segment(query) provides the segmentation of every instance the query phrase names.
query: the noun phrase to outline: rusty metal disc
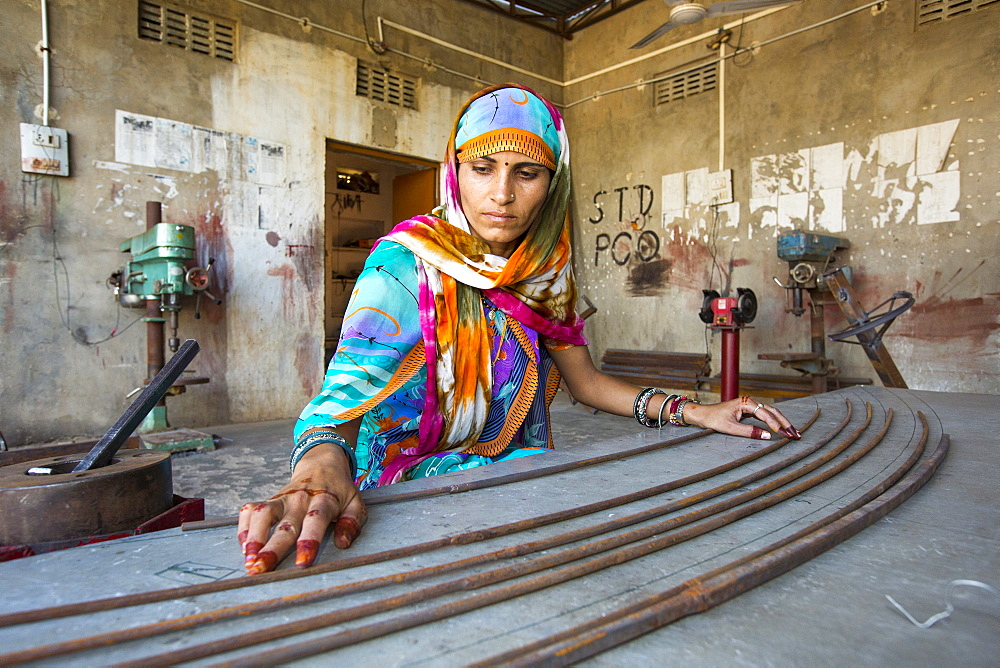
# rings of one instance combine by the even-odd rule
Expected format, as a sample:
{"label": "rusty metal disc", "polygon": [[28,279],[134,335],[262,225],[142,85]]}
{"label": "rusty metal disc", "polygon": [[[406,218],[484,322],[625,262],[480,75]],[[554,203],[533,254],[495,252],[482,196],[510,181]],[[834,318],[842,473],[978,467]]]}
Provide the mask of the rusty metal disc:
{"label": "rusty metal disc", "polygon": [[[84,455],[66,455],[41,459],[0,467],[0,545],[19,545],[97,536],[132,529],[170,508],[173,501],[170,456],[167,452],[140,450],[121,450],[107,466],[77,473],[71,471]],[[50,469],[52,474],[34,475],[28,473],[29,469]]]}

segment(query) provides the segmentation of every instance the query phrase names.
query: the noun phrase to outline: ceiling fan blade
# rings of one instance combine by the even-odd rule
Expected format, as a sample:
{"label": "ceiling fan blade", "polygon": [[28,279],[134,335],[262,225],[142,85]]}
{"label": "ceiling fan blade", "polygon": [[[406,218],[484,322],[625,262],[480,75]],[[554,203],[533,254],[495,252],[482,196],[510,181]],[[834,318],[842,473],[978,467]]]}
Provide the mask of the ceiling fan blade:
{"label": "ceiling fan blade", "polygon": [[629,48],[632,49],[637,49],[645,46],[674,28],[678,25],[668,21],[647,35]]}
{"label": "ceiling fan blade", "polygon": [[785,5],[794,4],[800,0],[722,0],[712,4],[707,7],[707,16],[712,17],[752,11]]}

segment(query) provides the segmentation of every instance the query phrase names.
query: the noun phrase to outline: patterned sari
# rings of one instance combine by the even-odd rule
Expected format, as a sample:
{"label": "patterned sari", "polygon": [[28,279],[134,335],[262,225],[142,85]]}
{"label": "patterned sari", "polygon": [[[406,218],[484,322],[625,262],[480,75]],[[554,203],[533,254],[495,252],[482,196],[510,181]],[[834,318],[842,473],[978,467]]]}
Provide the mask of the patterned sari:
{"label": "patterned sari", "polygon": [[[460,112],[444,163],[445,204],[431,214],[402,222],[376,245],[352,294],[339,343],[319,395],[304,409],[295,430],[296,439],[309,428],[335,425],[363,416],[357,447],[359,486],[365,488],[525,454],[522,450],[551,447],[547,411],[559,379],[545,348],[584,344],[582,321],[573,309],[577,293],[572,275],[567,214],[569,194],[569,151],[561,116],[551,105],[526,88],[509,84],[480,91]],[[545,135],[556,165],[545,203],[527,235],[508,260],[491,254],[487,244],[472,234],[459,202],[455,138],[460,129],[468,135],[471,112],[495,104],[497,112],[472,124],[479,136],[496,136],[496,124],[515,122]]]}

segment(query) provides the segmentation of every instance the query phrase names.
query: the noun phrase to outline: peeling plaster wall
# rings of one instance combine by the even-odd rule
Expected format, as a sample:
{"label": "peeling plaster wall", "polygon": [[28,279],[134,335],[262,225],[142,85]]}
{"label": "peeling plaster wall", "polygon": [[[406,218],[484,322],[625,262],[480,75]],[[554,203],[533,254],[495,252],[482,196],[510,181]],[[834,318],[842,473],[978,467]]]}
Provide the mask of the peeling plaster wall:
{"label": "peeling plaster wall", "polygon": [[[583,99],[706,61],[708,38],[566,88],[567,122],[574,145],[576,264],[581,289],[600,309],[586,324],[595,360],[609,347],[712,352],[718,374],[720,341],[698,320],[703,288],[751,287],[761,302],[756,322],[742,334],[742,370],[757,373],[787,373],[776,362],[757,360],[757,353],[809,352],[809,320],[784,313],[786,294],[771,278],[787,279],[788,266],[776,256],[776,233],[793,227],[846,237],[853,247],[844,257],[853,270],[860,303],[870,309],[899,289],[914,293],[918,303],[891,326],[885,343],[910,388],[993,393],[1000,391],[1000,227],[997,198],[1000,187],[1000,40],[995,29],[1000,7],[915,30],[913,2],[902,0],[857,14],[765,46],[725,65],[725,168],[733,170],[734,204],[712,208],[702,190],[705,176],[719,169],[719,90],[654,107],[652,84]],[[567,81],[683,39],[719,29],[722,19],[677,29],[638,53],[626,48],[668,17],[662,3],[644,3],[585,30],[565,46]],[[805,2],[734,29],[733,42],[747,46],[816,23],[863,4],[859,1]],[[827,342],[827,351],[845,376],[878,379],[859,346]],[[847,327],[838,307],[826,307],[827,332]]]}
{"label": "peeling plaster wall", "polygon": [[[718,96],[715,91],[654,108],[651,85],[609,93],[711,55],[702,41],[564,88],[520,75],[387,27],[384,37],[396,53],[377,55],[365,45],[318,29],[320,24],[364,38],[361,5],[347,0],[273,0],[267,5],[315,24],[309,27],[230,0],[190,0],[184,6],[239,21],[241,42],[236,65],[137,39],[135,0],[50,0],[53,125],[70,131],[71,177],[33,177],[18,170],[18,122],[38,122],[33,110],[41,101],[39,0],[12,0],[0,4],[0,134],[6,141],[0,177],[0,425],[10,444],[102,433],[126,407],[123,397],[146,376],[143,312],[117,308],[104,280],[128,258],[117,246],[144,229],[145,201],[162,201],[165,220],[196,227],[199,265],[215,257],[213,290],[225,303],[203,303],[199,321],[189,300],[180,314],[180,336],[197,338],[204,349],[192,366],[213,380],[169,401],[170,420],[179,427],[295,416],[321,382],[324,164],[327,139],[439,160],[456,109],[481,82],[523,81],[563,105],[573,143],[575,259],[581,288],[601,310],[586,325],[596,358],[609,346],[686,351],[719,350],[697,318],[702,287],[751,286],[762,300],[758,319],[742,338],[745,371],[778,372],[776,363],[756,361],[756,353],[808,350],[808,322],[783,313],[785,295],[771,280],[788,269],[775,255],[774,234],[784,225],[810,226],[848,237],[861,301],[870,307],[900,288],[915,293],[918,305],[893,325],[886,343],[912,388],[999,392],[1000,280],[997,198],[1000,167],[1000,39],[992,29],[998,8],[914,31],[913,2],[899,0],[778,42],[726,66],[725,167],[733,170],[735,204],[714,212],[697,192],[704,175],[719,168]],[[668,17],[663,3],[644,2],[576,34],[571,42],[458,0],[411,3],[368,0],[367,26],[380,16],[554,79],[569,80],[635,57],[626,47]],[[287,149],[282,183],[262,186],[217,170],[188,171],[146,167],[115,159],[116,109],[276,143]],[[358,58],[420,78],[416,111],[356,98],[354,74]],[[749,45],[795,30],[862,3],[807,1],[736,29],[734,39]],[[827,344],[843,375],[875,377],[857,346]],[[708,21],[670,33],[669,41],[713,31],[722,23]],[[939,165],[919,147],[946,134],[949,141]],[[835,307],[827,310],[828,332],[844,326]]]}
{"label": "peeling plaster wall", "polygon": [[[0,176],[0,426],[10,444],[103,433],[126,407],[125,395],[145,379],[146,341],[143,309],[119,310],[104,281],[129,257],[117,250],[120,242],[145,230],[145,201],[163,201],[163,220],[196,227],[198,265],[214,257],[212,291],[224,301],[221,306],[202,300],[202,319],[194,320],[193,299],[180,311],[180,338],[197,338],[203,349],[191,367],[212,380],[167,401],[171,424],[190,427],[295,416],[319,388],[323,371],[323,240],[325,143],[329,139],[439,160],[457,107],[482,84],[446,70],[497,83],[510,77],[499,67],[475,61],[415,37],[385,29],[390,46],[425,60],[420,62],[394,54],[376,55],[366,45],[228,0],[192,0],[183,6],[240,22],[240,47],[235,64],[136,38],[136,0],[49,0],[53,125],[70,131],[71,177],[37,177],[21,174],[17,139],[20,122],[38,123],[33,110],[41,101],[42,64],[34,49],[41,35],[39,0],[13,0],[0,4],[0,134],[5,140]],[[209,169],[200,174],[115,161],[116,109],[271,142],[285,146],[285,177],[279,185],[260,185]],[[561,38],[456,0],[406,3],[367,1],[368,25],[373,32],[379,15],[554,78],[562,76]],[[355,69],[358,58],[420,78],[417,110],[406,110],[355,96]],[[361,3],[345,0],[270,1],[267,6],[364,39]],[[558,92],[540,85],[541,92],[558,98]]]}

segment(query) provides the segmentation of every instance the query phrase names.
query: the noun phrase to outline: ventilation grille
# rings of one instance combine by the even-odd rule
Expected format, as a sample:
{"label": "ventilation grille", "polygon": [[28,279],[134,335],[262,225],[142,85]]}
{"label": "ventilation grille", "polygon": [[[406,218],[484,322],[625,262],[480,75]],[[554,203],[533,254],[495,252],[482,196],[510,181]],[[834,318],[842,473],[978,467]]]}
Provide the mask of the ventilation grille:
{"label": "ventilation grille", "polygon": [[715,89],[717,85],[717,63],[713,62],[709,64],[657,82],[654,89],[654,105],[658,106]]}
{"label": "ventilation grille", "polygon": [[991,6],[1000,7],[1000,0],[917,0],[916,22],[918,27],[936,23],[968,14]]}
{"label": "ventilation grille", "polygon": [[194,52],[229,61],[235,61],[237,31],[235,22],[227,21],[203,14],[198,15],[172,5],[140,0],[139,5],[139,37],[159,42]]}
{"label": "ventilation grille", "polygon": [[373,100],[411,109],[416,109],[416,93],[417,83],[416,79],[395,74],[388,71],[365,63],[359,62],[357,66],[357,77],[356,94]]}

